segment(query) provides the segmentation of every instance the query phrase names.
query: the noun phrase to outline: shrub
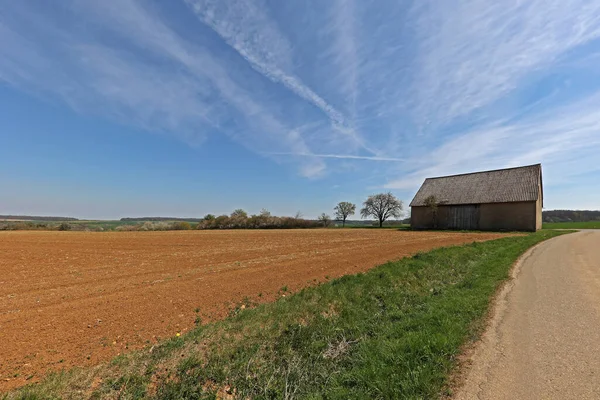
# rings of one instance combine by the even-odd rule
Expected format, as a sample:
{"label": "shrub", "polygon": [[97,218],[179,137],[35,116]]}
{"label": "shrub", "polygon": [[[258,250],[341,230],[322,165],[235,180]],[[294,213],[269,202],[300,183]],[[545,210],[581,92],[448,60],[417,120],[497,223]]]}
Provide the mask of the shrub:
{"label": "shrub", "polygon": [[164,231],[172,229],[170,224],[165,222],[155,222],[157,223],[153,223],[153,230],[158,231]]}
{"label": "shrub", "polygon": [[236,210],[230,216],[224,215],[214,218],[205,218],[197,225],[196,229],[283,229],[306,228],[315,228],[320,226],[317,220],[315,221],[292,217],[279,217],[273,216],[266,210],[262,210],[260,214],[248,217],[246,213],[241,210]]}
{"label": "shrub", "polygon": [[71,225],[67,223],[61,223],[58,228],[59,231],[68,231],[72,229]]}
{"label": "shrub", "polygon": [[120,225],[115,228],[116,231],[135,231],[139,230],[139,225]]}
{"label": "shrub", "polygon": [[248,216],[246,212],[242,209],[237,209],[233,211],[230,217],[233,219],[236,218],[244,219],[248,218]]}
{"label": "shrub", "polygon": [[331,217],[328,215],[324,213],[322,213],[319,217],[318,219],[320,223],[322,226],[327,227],[331,224]]}
{"label": "shrub", "polygon": [[177,222],[172,223],[171,228],[171,229],[176,230],[190,230],[191,228],[191,224],[185,221],[179,221]]}
{"label": "shrub", "polygon": [[229,217],[226,215],[223,215],[216,217],[212,222],[213,229],[225,229],[229,227]]}
{"label": "shrub", "polygon": [[148,221],[146,222],[145,222],[140,226],[139,226],[138,230],[141,231],[149,231],[154,230],[153,227],[153,223]]}

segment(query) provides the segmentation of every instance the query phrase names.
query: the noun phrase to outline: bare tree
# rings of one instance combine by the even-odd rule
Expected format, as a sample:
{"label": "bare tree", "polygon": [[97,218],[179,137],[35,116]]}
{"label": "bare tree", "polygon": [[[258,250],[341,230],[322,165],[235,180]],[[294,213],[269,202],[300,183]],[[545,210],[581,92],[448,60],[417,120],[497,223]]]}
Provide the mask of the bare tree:
{"label": "bare tree", "polygon": [[426,206],[430,209],[432,217],[432,222],[433,228],[437,228],[439,200],[433,195],[429,195],[424,201]]}
{"label": "bare tree", "polygon": [[325,227],[328,227],[331,223],[331,217],[328,215],[324,213],[322,213],[318,218],[319,222]]}
{"label": "bare tree", "polygon": [[342,220],[343,224],[343,227],[345,227],[345,222],[349,215],[353,215],[355,214],[356,206],[355,204],[348,202],[341,202],[334,208],[335,214],[335,216],[337,220]]}
{"label": "bare tree", "polygon": [[236,209],[231,213],[230,218],[242,218],[244,219],[248,217],[248,214],[242,209]]}
{"label": "bare tree", "polygon": [[242,209],[235,209],[231,214],[229,218],[229,228],[245,228],[247,224],[248,220],[248,214]]}
{"label": "bare tree", "polygon": [[369,196],[367,200],[363,204],[364,207],[361,210],[361,217],[366,218],[371,216],[379,220],[379,227],[382,227],[384,221],[391,217],[399,218],[402,215],[403,203],[389,192]]}

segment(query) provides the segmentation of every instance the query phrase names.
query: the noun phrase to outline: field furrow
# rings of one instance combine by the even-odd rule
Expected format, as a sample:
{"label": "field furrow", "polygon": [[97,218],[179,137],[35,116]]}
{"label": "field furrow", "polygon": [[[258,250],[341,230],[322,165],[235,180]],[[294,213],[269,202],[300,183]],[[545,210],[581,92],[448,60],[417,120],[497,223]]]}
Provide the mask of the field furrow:
{"label": "field furrow", "polygon": [[381,263],[437,247],[489,240],[508,235],[492,233],[422,232],[368,229],[269,230],[87,233],[83,232],[0,232],[0,389],[6,389],[39,379],[46,372],[74,366],[92,365],[132,349],[138,348],[191,329],[199,316],[204,322],[225,317],[230,308],[247,298],[255,302],[266,302],[304,287],[336,277],[365,271]]}

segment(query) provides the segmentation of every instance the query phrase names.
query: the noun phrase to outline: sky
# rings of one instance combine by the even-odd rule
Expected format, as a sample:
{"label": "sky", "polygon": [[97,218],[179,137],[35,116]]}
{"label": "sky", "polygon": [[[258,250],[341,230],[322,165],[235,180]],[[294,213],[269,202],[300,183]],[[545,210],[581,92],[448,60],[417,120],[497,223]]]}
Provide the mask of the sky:
{"label": "sky", "polygon": [[426,177],[543,163],[545,209],[600,209],[600,1],[580,0],[414,0],[248,1],[226,0],[106,0],[22,1],[0,0],[0,214],[54,215],[106,219],[142,216],[200,217],[208,213],[223,214],[240,207],[253,214],[264,208],[277,215],[332,213],[338,201],[350,201],[359,205],[371,194],[390,191],[408,204]]}

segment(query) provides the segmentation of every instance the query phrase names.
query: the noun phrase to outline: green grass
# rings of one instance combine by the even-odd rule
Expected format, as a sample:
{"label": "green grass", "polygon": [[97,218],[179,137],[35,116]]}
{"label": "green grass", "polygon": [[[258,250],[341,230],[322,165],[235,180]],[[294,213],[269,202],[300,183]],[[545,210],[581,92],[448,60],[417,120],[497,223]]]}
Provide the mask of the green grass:
{"label": "green grass", "polygon": [[87,226],[91,228],[101,228],[104,230],[113,230],[119,226],[126,225],[130,225],[134,223],[128,221],[110,220],[83,220],[79,221],[74,221],[69,224],[76,225],[83,225]]}
{"label": "green grass", "polygon": [[600,221],[589,221],[587,222],[571,222],[549,223],[543,223],[543,229],[600,229]]}
{"label": "green grass", "polygon": [[[346,225],[345,229],[346,228],[350,228],[371,229],[391,229],[406,230],[410,230],[410,224],[395,224],[393,225],[382,225],[384,226],[380,227],[377,225]],[[341,228],[341,226],[337,226],[337,228]]]}
{"label": "green grass", "polygon": [[234,306],[228,319],[202,326],[183,336],[170,339],[149,351],[141,351],[119,357],[112,362],[92,369],[78,369],[51,375],[42,382],[7,394],[5,399],[85,398],[158,399],[207,399],[226,392],[241,398],[270,399],[291,398],[326,399],[431,399],[443,395],[463,344],[477,339],[482,329],[490,300],[516,260],[525,250],[539,242],[566,232],[545,230],[532,234],[436,250],[382,265],[364,274],[343,277],[251,309],[252,304]]}

